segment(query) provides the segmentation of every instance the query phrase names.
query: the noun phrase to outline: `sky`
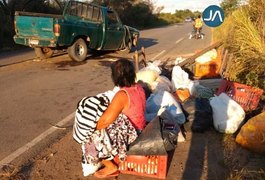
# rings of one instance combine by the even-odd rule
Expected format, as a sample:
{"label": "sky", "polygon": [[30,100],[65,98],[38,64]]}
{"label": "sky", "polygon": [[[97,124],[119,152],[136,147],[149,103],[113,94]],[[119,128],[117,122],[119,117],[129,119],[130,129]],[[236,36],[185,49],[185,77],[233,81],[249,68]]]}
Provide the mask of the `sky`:
{"label": "sky", "polygon": [[223,1],[221,0],[153,0],[155,7],[164,6],[163,12],[175,13],[175,10],[180,10],[189,9],[192,11],[197,11],[195,10],[202,11],[208,7],[210,5],[221,5],[219,4]]}

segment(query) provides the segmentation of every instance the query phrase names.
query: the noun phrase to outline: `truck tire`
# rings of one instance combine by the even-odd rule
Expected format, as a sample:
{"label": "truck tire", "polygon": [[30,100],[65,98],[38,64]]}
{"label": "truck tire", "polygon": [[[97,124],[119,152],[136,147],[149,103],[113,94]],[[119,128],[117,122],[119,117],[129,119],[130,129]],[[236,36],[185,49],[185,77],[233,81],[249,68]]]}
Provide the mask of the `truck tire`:
{"label": "truck tire", "polygon": [[88,50],[86,42],[81,38],[77,39],[69,48],[68,46],[68,54],[71,59],[78,62],[83,61],[86,59]]}
{"label": "truck tire", "polygon": [[43,47],[45,48],[36,47],[38,48],[34,48],[35,53],[38,58],[43,59],[47,59],[51,57],[52,57],[52,56],[54,52],[54,50],[48,47]]}

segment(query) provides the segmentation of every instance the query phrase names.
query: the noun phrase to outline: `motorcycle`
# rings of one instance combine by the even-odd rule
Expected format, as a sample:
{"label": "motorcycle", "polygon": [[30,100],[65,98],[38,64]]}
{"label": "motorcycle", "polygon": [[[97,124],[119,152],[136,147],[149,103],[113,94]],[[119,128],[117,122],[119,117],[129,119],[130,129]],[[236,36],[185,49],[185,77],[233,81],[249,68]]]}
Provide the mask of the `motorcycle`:
{"label": "motorcycle", "polygon": [[201,32],[200,28],[195,28],[195,32],[194,32],[191,34],[190,35],[189,39],[195,38],[196,39],[203,39],[204,37],[204,36]]}

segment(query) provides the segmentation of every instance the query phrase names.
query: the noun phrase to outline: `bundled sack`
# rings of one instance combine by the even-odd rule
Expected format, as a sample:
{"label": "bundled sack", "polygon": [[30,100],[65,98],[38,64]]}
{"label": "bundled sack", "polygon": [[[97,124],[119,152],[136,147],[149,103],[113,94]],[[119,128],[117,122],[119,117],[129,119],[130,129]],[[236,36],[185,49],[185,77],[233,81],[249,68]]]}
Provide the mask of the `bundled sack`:
{"label": "bundled sack", "polygon": [[197,97],[202,98],[206,98],[210,99],[210,98],[214,97],[214,91],[211,89],[202,85],[197,85],[195,88],[194,96],[195,95]]}
{"label": "bundled sack", "polygon": [[222,133],[232,134],[235,133],[243,121],[245,117],[245,113],[242,107],[235,101],[229,97],[224,93],[222,93],[218,96],[214,97],[210,100],[210,104],[212,108],[213,112],[213,123],[216,130]]}
{"label": "bundled sack", "polygon": [[156,80],[151,84],[151,88],[154,93],[161,91],[164,91],[173,92],[173,87],[171,81],[165,76],[162,75],[158,76]]}
{"label": "bundled sack", "polygon": [[189,88],[190,81],[188,73],[183,70],[180,66],[176,66],[176,64],[173,68],[172,73],[172,84],[174,89],[185,88]]}
{"label": "bundled sack", "polygon": [[265,112],[262,113],[248,120],[247,123],[242,126],[239,132],[236,137],[236,142],[242,146],[248,149],[258,153],[265,153]]}
{"label": "bundled sack", "polygon": [[156,60],[152,62],[149,61],[149,63],[148,61],[146,67],[145,67],[140,70],[153,70],[157,72],[159,74],[161,74],[161,70],[159,66],[160,66],[161,62],[160,60]]}
{"label": "bundled sack", "polygon": [[140,71],[136,73],[136,82],[140,81],[146,83],[147,83],[150,87],[152,83],[158,78],[159,74],[157,71],[153,70],[140,70]]}
{"label": "bundled sack", "polygon": [[177,125],[174,127],[164,125],[162,128],[162,135],[164,143],[164,148],[165,146],[166,151],[170,151],[175,149],[177,145],[178,142],[182,142],[185,141],[185,140],[182,134],[179,126]]}
{"label": "bundled sack", "polygon": [[174,120],[174,118],[170,112],[165,110],[162,114],[161,112],[160,119],[161,117],[162,131],[163,138],[164,140],[165,147],[169,152],[170,146],[175,148],[175,147],[177,144],[177,142],[184,142],[185,140],[185,138],[183,132],[182,132],[180,127],[178,123]]}
{"label": "bundled sack", "polygon": [[184,124],[185,120],[185,116],[182,110],[181,106],[176,100],[172,94],[167,91],[162,91],[164,92],[160,92],[152,94],[151,95],[147,100],[146,103],[145,119],[149,122],[157,116],[161,115],[165,110],[169,112],[171,115],[174,121],[179,124]]}
{"label": "bundled sack", "polygon": [[207,130],[211,127],[213,126],[213,115],[211,106],[209,100],[206,98],[190,98],[182,104],[182,106],[187,117],[187,120],[192,122],[191,129],[194,132],[198,132],[202,133]]}

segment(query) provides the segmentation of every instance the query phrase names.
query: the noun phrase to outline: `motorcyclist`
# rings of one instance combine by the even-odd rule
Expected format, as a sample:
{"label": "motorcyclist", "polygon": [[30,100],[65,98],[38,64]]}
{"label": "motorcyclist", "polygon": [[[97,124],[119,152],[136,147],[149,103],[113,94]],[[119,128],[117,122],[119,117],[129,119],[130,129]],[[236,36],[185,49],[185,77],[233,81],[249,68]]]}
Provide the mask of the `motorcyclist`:
{"label": "motorcyclist", "polygon": [[201,34],[203,22],[202,23],[201,15],[198,15],[197,19],[195,21],[195,28],[198,29],[199,29],[199,33]]}
{"label": "motorcyclist", "polygon": [[203,21],[202,23],[201,15],[197,15],[199,16],[193,21],[193,30],[191,34],[190,35],[189,39],[191,39],[197,31],[197,28],[201,37],[202,38],[203,38],[203,34],[201,33],[202,29]]}

